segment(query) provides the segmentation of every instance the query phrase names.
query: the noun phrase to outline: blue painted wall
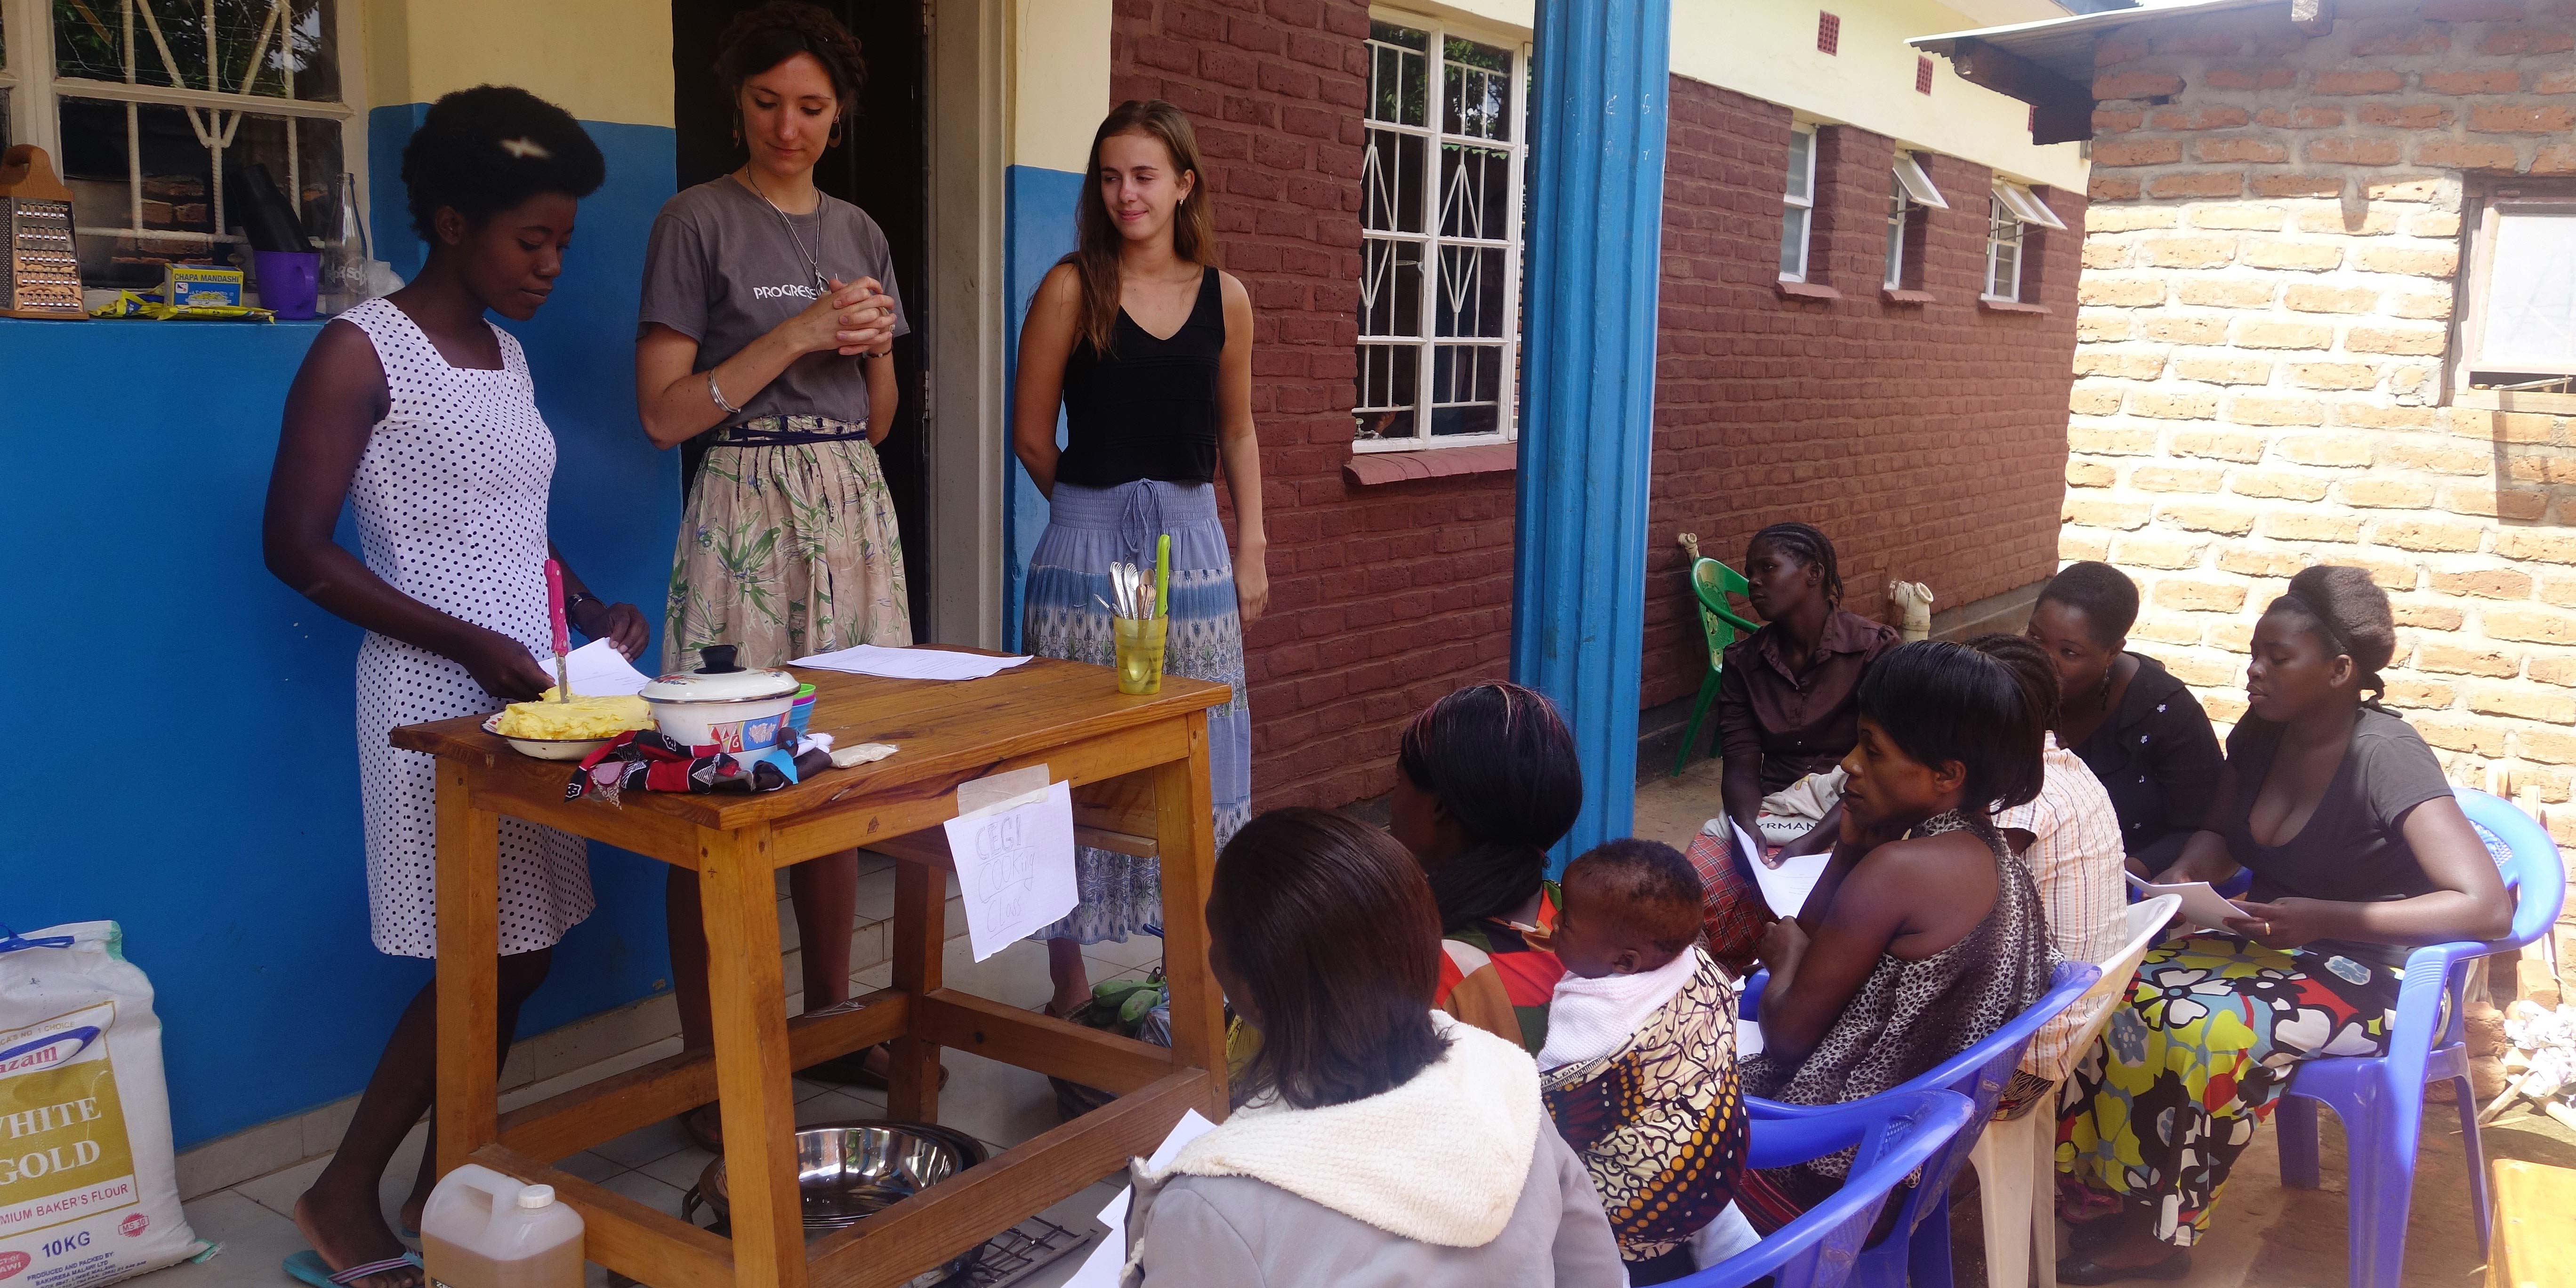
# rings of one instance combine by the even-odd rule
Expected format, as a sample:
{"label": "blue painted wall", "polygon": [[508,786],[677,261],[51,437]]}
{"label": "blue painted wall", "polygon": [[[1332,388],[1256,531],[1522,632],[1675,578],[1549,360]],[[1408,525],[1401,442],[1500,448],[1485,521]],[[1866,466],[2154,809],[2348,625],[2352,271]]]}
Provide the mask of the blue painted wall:
{"label": "blue painted wall", "polygon": [[[428,962],[385,957],[370,946],[355,766],[353,668],[359,633],[279,585],[262,567],[258,526],[284,392],[319,325],[0,321],[0,412],[18,485],[0,515],[0,597],[16,620],[0,637],[0,717],[36,753],[17,808],[0,815],[0,921],[24,929],[73,920],[115,918],[157,989],[179,1147],[338,1099],[362,1086],[400,1003],[430,977]],[[574,249],[555,296],[534,322],[518,327],[560,455],[551,504],[554,537],[600,594],[642,604],[657,627],[678,511],[675,466],[645,441],[633,418],[632,341],[645,231],[674,186],[673,132],[666,128],[589,124],[608,161],[608,185],[582,205]],[[599,912],[565,938],[550,980],[523,1016],[522,1033],[541,1031],[665,988],[660,865],[594,846]],[[381,108],[370,117],[376,252],[408,275],[421,261],[400,193],[399,151],[424,106]]]}
{"label": "blue painted wall", "polygon": [[[1075,247],[1076,204],[1085,188],[1082,175],[1040,167],[1014,165],[1005,169],[1006,235],[1004,288],[1010,304],[1006,356],[1006,380],[1016,371],[1019,325],[1046,271]],[[1008,499],[1005,509],[1003,628],[1005,650],[1022,649],[1022,592],[1030,557],[1047,522],[1048,504],[1014,456],[1006,466]],[[1059,447],[1066,439],[1060,412],[1056,431]],[[1004,407],[1011,406],[1009,389],[1004,390]]]}

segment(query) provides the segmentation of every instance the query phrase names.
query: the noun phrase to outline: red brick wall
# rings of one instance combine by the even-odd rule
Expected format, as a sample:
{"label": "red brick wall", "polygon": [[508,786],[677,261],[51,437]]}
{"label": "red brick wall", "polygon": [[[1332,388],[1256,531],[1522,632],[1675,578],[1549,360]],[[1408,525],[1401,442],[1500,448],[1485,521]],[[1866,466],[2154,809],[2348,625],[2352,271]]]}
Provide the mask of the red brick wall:
{"label": "red brick wall", "polygon": [[1695,693],[1706,657],[1675,534],[1696,531],[1704,553],[1740,567],[1746,539],[1761,525],[1793,518],[1817,524],[1835,540],[1851,609],[1880,617],[1889,579],[1929,583],[1939,610],[2018,588],[2049,576],[2056,564],[2084,194],[2042,191],[2070,232],[2037,234],[2021,297],[2052,310],[2043,316],[1980,308],[1990,171],[1944,155],[1920,157],[1951,209],[1927,211],[1922,305],[1885,302],[1881,292],[1892,141],[1848,126],[1820,129],[1810,278],[1842,293],[1837,301],[1783,298],[1776,282],[1790,116],[1787,108],[1677,76],[1671,80],[1642,703],[1649,706]]}
{"label": "red brick wall", "polygon": [[1254,411],[1261,441],[1272,608],[1245,633],[1254,725],[1253,784],[1257,807],[1343,804],[1387,791],[1397,730],[1414,711],[1465,681],[1507,672],[1513,508],[1510,474],[1355,488],[1341,473],[1350,453],[1361,232],[1359,186],[1368,17],[1362,0],[1117,0],[1112,53],[1112,99],[1163,97],[1192,115],[1208,170],[1225,265],[1251,292],[1256,311]]}

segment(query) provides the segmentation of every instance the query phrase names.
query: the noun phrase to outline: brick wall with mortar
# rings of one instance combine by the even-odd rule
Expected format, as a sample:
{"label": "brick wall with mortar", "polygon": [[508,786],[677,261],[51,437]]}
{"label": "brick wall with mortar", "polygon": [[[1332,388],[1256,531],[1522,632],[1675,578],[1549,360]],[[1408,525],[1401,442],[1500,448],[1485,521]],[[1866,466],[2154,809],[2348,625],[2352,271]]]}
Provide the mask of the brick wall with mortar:
{"label": "brick wall with mortar", "polygon": [[[1694,694],[1706,663],[1699,624],[1680,593],[1686,572],[1676,533],[1697,532],[1704,553],[1739,567],[1746,541],[1762,525],[1791,518],[1815,523],[1834,539],[1852,610],[1891,620],[1883,588],[1892,579],[1928,582],[1943,610],[2017,590],[2053,573],[2066,446],[2060,402],[2069,384],[2081,232],[2033,231],[2022,297],[2048,312],[2007,312],[1981,306],[1991,171],[1955,157],[1918,154],[1951,209],[1930,211],[1917,245],[1924,302],[1898,303],[1881,296],[1893,141],[1849,126],[1820,128],[1809,280],[1840,293],[1834,300],[1783,296],[1778,281],[1782,196],[1792,120],[1789,108],[1676,76],[1670,94],[1643,699],[1649,706]],[[2042,190],[2069,230],[2084,228],[2084,194]]]}
{"label": "brick wall with mortar", "polygon": [[2390,593],[2402,631],[2387,697],[2439,751],[2456,782],[2503,788],[2540,807],[2563,850],[2576,842],[2576,533],[2576,418],[2446,406],[2445,365],[2461,264],[2463,194],[2494,176],[2576,174],[2576,6],[2557,0],[2429,0],[2405,4],[2344,2],[2329,33],[2303,34],[2274,11],[2163,21],[2145,38],[2115,34],[2096,51],[2094,166],[2071,404],[2062,558],[2111,560],[2139,580],[2146,603],[2132,639],[2194,685],[2217,721],[2241,716],[2244,655],[2253,621],[2299,567],[2326,561],[2367,567]]}

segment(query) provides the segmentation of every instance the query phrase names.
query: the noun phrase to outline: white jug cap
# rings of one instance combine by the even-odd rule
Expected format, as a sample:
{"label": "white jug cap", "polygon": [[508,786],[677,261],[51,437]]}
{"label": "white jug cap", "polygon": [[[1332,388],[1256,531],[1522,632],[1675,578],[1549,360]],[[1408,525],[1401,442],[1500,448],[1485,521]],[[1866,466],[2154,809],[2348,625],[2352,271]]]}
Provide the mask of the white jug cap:
{"label": "white jug cap", "polygon": [[556,1200],[556,1193],[552,1185],[527,1185],[519,1191],[516,1204],[520,1209],[540,1209],[554,1204]]}

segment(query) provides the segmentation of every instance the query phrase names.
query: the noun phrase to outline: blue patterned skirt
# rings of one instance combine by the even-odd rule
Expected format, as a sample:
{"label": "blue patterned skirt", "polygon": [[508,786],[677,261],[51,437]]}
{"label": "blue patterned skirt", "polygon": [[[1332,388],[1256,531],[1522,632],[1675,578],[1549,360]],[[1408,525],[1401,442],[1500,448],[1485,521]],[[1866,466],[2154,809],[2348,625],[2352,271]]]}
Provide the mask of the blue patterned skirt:
{"label": "blue patterned skirt", "polygon": [[[1232,702],[1209,712],[1208,727],[1215,842],[1222,847],[1248,818],[1250,729],[1239,616],[1227,538],[1219,521],[1213,485],[1137,481],[1106,490],[1059,482],[1051,499],[1050,520],[1033,553],[1025,585],[1023,646],[1037,655],[1109,666],[1114,662],[1111,616],[1101,601],[1109,599],[1108,566],[1129,561],[1151,569],[1157,534],[1172,535],[1165,674],[1229,684]],[[1158,861],[1081,846],[1076,853],[1079,904],[1069,916],[1033,937],[1070,939],[1085,943],[1124,939],[1133,932],[1160,934],[1161,903]]]}

